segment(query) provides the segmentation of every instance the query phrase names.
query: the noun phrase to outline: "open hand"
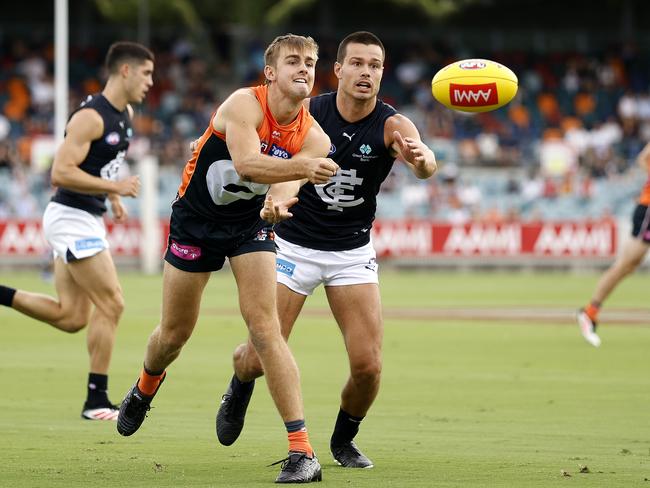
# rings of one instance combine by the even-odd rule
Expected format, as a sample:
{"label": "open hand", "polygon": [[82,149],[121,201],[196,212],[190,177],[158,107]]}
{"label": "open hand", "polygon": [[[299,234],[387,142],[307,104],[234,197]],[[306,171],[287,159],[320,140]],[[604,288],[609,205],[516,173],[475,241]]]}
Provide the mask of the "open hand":
{"label": "open hand", "polygon": [[264,205],[260,212],[260,217],[266,221],[273,224],[283,221],[293,216],[293,214],[289,212],[289,208],[299,201],[297,197],[293,197],[287,200],[278,203],[274,203],[271,195],[267,193],[265,200]]}
{"label": "open hand", "polygon": [[120,198],[110,199],[111,206],[111,210],[114,221],[120,223],[126,221],[128,216],[128,212],[126,208]]}
{"label": "open hand", "polygon": [[399,147],[399,151],[403,160],[416,166],[424,164],[426,160],[425,155],[426,146],[421,141],[408,137],[403,138],[399,131],[394,131],[393,134],[395,141]]}

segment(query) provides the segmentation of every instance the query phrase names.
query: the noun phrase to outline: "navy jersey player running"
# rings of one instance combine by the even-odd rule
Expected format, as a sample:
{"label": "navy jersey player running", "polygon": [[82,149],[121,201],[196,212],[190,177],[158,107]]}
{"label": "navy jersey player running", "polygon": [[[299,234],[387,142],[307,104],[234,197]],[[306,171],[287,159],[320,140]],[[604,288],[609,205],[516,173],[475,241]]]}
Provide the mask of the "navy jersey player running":
{"label": "navy jersey player running", "polygon": [[270,184],[284,181],[305,179],[318,184],[327,183],[339,167],[327,155],[330,145],[329,139],[302,104],[313,88],[317,46],[313,39],[294,35],[277,37],[265,51],[265,86],[237,90],[217,110],[185,168],[177,199],[173,203],[169,238],[164,267],[162,319],[150,337],[141,374],[121,405],[117,427],[121,434],[126,436],[134,434],[143,422],[152,400],[165,376],[165,370],[178,356],[191,335],[198,317],[202,294],[212,272],[221,269],[227,256],[237,283],[240,309],[266,372],[268,387],[288,432],[289,454],[276,481],[282,483],[310,482],[321,478],[321,468],[310,444],[305,426],[298,369],[281,331],[276,309],[275,246],[271,226],[260,218],[260,209]]}
{"label": "navy jersey player running", "polygon": [[[342,333],[349,359],[350,375],[341,393],[341,403],[330,445],[335,461],[346,467],[369,468],[373,463],[358,450],[353,440],[363,419],[378,393],[382,363],[381,356],[383,329],[375,253],[369,236],[376,209],[376,196],[396,157],[402,159],[418,178],[429,178],[437,169],[434,153],[423,144],[414,123],[377,98],[382,76],[385,51],[381,41],[369,32],[355,32],[340,43],[334,70],[339,81],[337,92],[315,97],[309,101],[310,111],[332,140],[331,156],[341,167],[329,183],[315,185],[308,183],[299,188],[297,205],[290,197],[298,192],[299,183],[275,184],[261,214],[267,221],[282,223],[276,225],[278,297],[277,302],[283,335],[288,337],[306,299],[320,283],[324,284],[330,307]],[[236,349],[234,355],[235,374],[217,416],[217,424],[224,424],[219,440],[226,445],[234,442],[241,430],[254,379],[264,373],[253,344],[250,340]],[[244,385],[233,391],[232,385]]]}
{"label": "navy jersey player running", "polygon": [[153,82],[154,56],[146,47],[132,42],[117,42],[110,47],[106,59],[109,77],[102,93],[90,96],[71,116],[67,124],[65,138],[55,156],[52,168],[52,183],[59,188],[45,210],[43,221],[44,235],[54,251],[55,284],[58,298],[0,286],[0,303],[66,332],[77,332],[88,325],[87,342],[90,364],[87,397],[82,410],[82,417],[91,420],[117,420],[117,409],[109,400],[107,394],[108,373],[117,325],[124,307],[122,292],[108,245],[102,216],[107,211],[105,201],[108,196],[114,220],[121,221],[128,216],[119,196],[135,197],[140,189],[137,175],[117,180],[119,168],[124,161],[132,134],[131,119],[134,112],[129,103],[142,101]]}

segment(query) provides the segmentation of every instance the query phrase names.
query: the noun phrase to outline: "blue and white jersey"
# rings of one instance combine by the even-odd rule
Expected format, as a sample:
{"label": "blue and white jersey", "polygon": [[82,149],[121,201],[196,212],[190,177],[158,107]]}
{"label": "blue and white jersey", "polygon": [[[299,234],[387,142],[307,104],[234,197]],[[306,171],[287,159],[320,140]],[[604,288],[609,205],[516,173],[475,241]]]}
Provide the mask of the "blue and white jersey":
{"label": "blue and white jersey", "polygon": [[293,217],[276,225],[275,230],[280,237],[290,242],[313,249],[331,251],[354,249],[367,244],[370,239],[370,232],[376,211],[376,195],[391,169],[395,159],[384,144],[384,126],[387,119],[396,114],[396,109],[378,99],[375,109],[363,119],[353,123],[346,121],[340,114],[336,106],[336,92],[316,96],[310,100],[310,112],[330,138],[332,143],[329,156],[341,167],[327,184],[322,185],[304,184],[298,194],[299,202],[290,209]]}

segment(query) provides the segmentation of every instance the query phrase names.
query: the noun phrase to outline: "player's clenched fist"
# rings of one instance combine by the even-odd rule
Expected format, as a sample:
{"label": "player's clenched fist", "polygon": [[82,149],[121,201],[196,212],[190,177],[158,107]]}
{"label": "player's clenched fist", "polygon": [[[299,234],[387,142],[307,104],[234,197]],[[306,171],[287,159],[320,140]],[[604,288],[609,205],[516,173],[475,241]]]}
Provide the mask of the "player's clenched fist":
{"label": "player's clenched fist", "polygon": [[124,179],[117,182],[117,189],[116,194],[123,196],[137,197],[140,187],[140,181],[139,176],[130,176]]}
{"label": "player's clenched fist", "polygon": [[317,158],[315,159],[308,160],[307,165],[307,172],[305,176],[311,184],[323,184],[328,182],[332,176],[334,176],[339,167],[331,158]]}

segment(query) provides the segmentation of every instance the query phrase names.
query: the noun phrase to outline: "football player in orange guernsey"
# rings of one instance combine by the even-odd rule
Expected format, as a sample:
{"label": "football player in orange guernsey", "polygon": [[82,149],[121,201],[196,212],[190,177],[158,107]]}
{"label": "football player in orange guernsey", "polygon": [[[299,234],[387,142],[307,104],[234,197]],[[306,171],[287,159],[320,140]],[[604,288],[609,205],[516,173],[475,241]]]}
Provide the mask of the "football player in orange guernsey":
{"label": "football player in orange guernsey", "polygon": [[[437,168],[434,154],[422,141],[414,123],[378,98],[385,58],[384,45],[370,32],[355,32],[344,39],[339,46],[334,72],[338,79],[338,90],[309,99],[310,112],[332,140],[331,156],[341,167],[329,185],[293,182],[274,186],[271,191],[277,203],[298,194],[299,202],[291,208],[291,216],[267,205],[263,212],[266,219],[280,223],[276,227],[278,250],[277,268],[278,306],[283,333],[288,338],[306,299],[318,285],[323,284],[331,310],[342,334],[349,360],[349,376],[341,393],[341,402],[330,444],[332,455],[339,464],[347,468],[372,468],[374,463],[358,449],[354,441],[360,425],[378,394],[381,376],[383,327],[378,279],[378,266],[370,235],[376,209],[376,197],[381,184],[389,173],[398,156],[417,178],[431,178]],[[219,438],[222,443],[233,443],[242,429],[253,380],[265,373],[255,351],[254,340],[237,348],[234,354],[235,374],[217,416],[217,427],[224,426]],[[243,381],[246,389],[238,387]]]}
{"label": "football player in orange guernsey", "polygon": [[577,314],[577,321],[581,332],[586,341],[597,348],[602,342],[596,331],[599,312],[602,304],[621,281],[641,264],[648,251],[650,243],[650,142],[640,153],[637,159],[638,164],[648,173],[647,180],[642,190],[632,217],[632,237],[627,242],[616,260],[600,278],[590,302],[584,308],[579,310]]}
{"label": "football player in orange guernsey", "polygon": [[122,403],[118,419],[118,431],[125,436],[134,434],[142,423],[153,399],[165,377],[165,370],[178,356],[191,335],[198,317],[202,294],[212,272],[221,269],[227,257],[237,283],[240,308],[251,338],[266,372],[268,387],[288,432],[289,454],[276,481],[282,483],[310,482],[321,479],[321,468],[310,444],[305,425],[298,369],[281,331],[276,306],[275,242],[271,225],[260,218],[260,213],[270,184],[304,179],[314,184],[325,184],[336,172],[339,166],[327,157],[331,141],[302,104],[313,88],[318,49],[313,39],[289,34],[275,39],[265,51],[265,85],[237,90],[219,107],[185,167],[177,197],[172,206],[170,229],[164,267],[162,318],[150,337],[140,376]]}

